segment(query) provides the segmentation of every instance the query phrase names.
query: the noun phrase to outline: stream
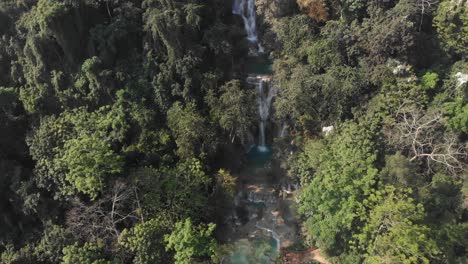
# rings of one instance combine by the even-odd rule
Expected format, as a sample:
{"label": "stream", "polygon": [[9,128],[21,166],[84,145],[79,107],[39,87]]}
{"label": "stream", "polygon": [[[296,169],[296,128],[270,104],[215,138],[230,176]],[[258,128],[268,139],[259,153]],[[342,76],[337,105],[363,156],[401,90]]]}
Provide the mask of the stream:
{"label": "stream", "polygon": [[271,64],[266,57],[264,50],[259,41],[256,24],[254,0],[235,0],[233,6],[233,14],[241,16],[243,20],[247,38],[255,52],[250,52],[250,56],[247,60],[247,78],[245,82],[248,87],[255,90],[257,95],[258,129],[256,144],[251,147],[247,154],[247,161],[237,177],[238,181],[238,189],[232,205],[231,213],[225,217],[222,233],[229,248],[229,254],[223,258],[222,263],[242,264],[275,263],[280,255],[281,249],[293,245],[298,239],[298,220],[294,195],[298,184],[288,181],[277,163],[272,157],[273,148],[270,144],[272,129],[271,115],[272,103],[277,93],[277,88],[271,80]]}

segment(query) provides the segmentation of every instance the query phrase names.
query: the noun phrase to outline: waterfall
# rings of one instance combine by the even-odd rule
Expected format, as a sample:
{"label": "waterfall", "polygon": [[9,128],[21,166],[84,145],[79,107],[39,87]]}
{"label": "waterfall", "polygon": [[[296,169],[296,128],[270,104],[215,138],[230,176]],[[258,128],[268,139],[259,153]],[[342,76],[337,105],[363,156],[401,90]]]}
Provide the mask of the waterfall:
{"label": "waterfall", "polygon": [[258,37],[256,25],[256,17],[255,4],[255,0],[234,0],[234,3],[232,9],[233,14],[241,16],[243,20],[245,29],[247,34],[247,38],[252,44],[257,44],[259,53],[263,53],[264,49],[258,41]]}
{"label": "waterfall", "polygon": [[[256,85],[258,94],[257,101],[258,105],[259,121],[259,135],[258,150],[262,152],[268,151],[266,146],[265,133],[265,128],[269,117],[271,105],[272,100],[276,94],[277,90],[273,87],[268,87],[269,81],[269,77],[261,77],[259,82]],[[268,89],[268,91],[264,90]]]}
{"label": "waterfall", "polygon": [[271,76],[265,75],[252,75],[247,78],[247,83],[254,85],[257,91],[257,99],[259,119],[259,132],[258,147],[258,151],[263,152],[267,152],[265,131],[267,122],[269,117],[270,113],[271,104],[273,99],[277,94],[277,90],[275,86],[269,85]]}

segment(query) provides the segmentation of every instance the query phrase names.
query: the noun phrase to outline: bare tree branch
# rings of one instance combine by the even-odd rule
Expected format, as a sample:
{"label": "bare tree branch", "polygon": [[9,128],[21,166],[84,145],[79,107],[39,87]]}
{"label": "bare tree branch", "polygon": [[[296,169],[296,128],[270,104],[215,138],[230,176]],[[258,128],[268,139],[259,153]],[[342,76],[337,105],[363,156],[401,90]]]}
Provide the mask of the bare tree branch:
{"label": "bare tree branch", "polygon": [[111,191],[100,199],[91,204],[87,204],[76,198],[72,203],[73,207],[67,212],[66,219],[66,223],[73,233],[84,239],[93,241],[100,240],[104,241],[108,248],[112,251],[119,236],[121,231],[124,227],[129,226],[138,221],[143,221],[138,193],[136,187],[131,187],[122,182],[118,181],[114,185]]}
{"label": "bare tree branch", "polygon": [[[403,151],[407,151],[410,156],[410,161],[418,160],[422,160],[426,161],[429,171],[433,171],[433,167],[437,164],[442,166],[451,174],[456,175],[466,167],[466,162],[468,155],[466,145],[459,142],[456,135],[444,131],[444,127],[442,122],[443,116],[441,111],[437,111],[429,112],[425,114],[421,111],[413,109],[408,110],[407,108],[401,107],[396,117],[397,122],[396,127],[399,132],[396,141]],[[402,109],[406,109],[404,112]]]}

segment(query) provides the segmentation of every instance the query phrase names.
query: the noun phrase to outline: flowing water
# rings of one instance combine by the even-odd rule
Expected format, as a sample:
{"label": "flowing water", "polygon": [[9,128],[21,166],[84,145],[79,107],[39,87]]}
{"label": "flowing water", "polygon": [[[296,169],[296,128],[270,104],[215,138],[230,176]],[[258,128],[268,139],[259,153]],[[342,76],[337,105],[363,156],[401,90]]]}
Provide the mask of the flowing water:
{"label": "flowing water", "polygon": [[269,151],[269,150],[266,144],[266,139],[265,132],[268,120],[269,120],[272,101],[277,94],[277,90],[275,86],[271,85],[270,76],[268,75],[252,75],[247,78],[247,83],[248,83],[254,86],[257,92],[257,104],[259,119],[259,130],[258,143],[257,147],[260,152],[265,152]]}
{"label": "flowing water", "polygon": [[263,54],[263,49],[258,40],[258,36],[256,27],[255,0],[234,0],[233,13],[242,17],[247,35],[247,40],[256,45],[257,51],[252,53],[247,61],[248,77],[246,81],[257,93],[258,131],[257,145],[251,148],[247,155],[248,162],[238,176],[238,192],[234,199],[231,213],[225,217],[224,226],[222,232],[230,249],[230,253],[223,258],[222,263],[241,264],[272,264],[277,262],[281,248],[291,246],[297,239],[298,228],[293,192],[298,188],[293,184],[284,180],[279,168],[272,159],[272,151],[267,142],[267,132],[272,131],[269,128],[272,102],[277,93],[277,88],[271,83],[271,63]]}
{"label": "flowing water", "polygon": [[272,99],[276,96],[276,89],[274,86],[270,86],[270,80],[263,77],[257,85],[257,91],[258,95],[257,99],[259,116],[260,117],[259,124],[259,138],[258,149],[261,151],[268,151],[266,146],[265,133],[265,129],[270,113]]}
{"label": "flowing water", "polygon": [[232,11],[233,14],[238,15],[242,17],[244,23],[244,27],[247,34],[247,39],[252,43],[257,45],[257,51],[263,54],[264,50],[258,40],[258,37],[256,21],[255,0],[234,0]]}

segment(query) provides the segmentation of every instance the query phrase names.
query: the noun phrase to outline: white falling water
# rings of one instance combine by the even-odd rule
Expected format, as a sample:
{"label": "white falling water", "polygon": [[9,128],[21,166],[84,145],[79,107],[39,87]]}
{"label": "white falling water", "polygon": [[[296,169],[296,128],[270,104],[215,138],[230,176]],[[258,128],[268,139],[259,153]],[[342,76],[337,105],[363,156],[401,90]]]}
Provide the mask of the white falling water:
{"label": "white falling water", "polygon": [[232,9],[232,14],[238,15],[242,17],[244,22],[244,26],[247,34],[247,38],[252,44],[257,44],[259,53],[263,53],[264,49],[258,41],[258,37],[256,25],[256,17],[255,4],[255,0],[235,0]]}
{"label": "white falling water", "polygon": [[268,151],[266,146],[265,133],[265,128],[269,117],[272,99],[276,96],[277,92],[275,86],[269,87],[269,78],[260,78],[260,81],[256,85],[258,94],[257,98],[259,118],[260,118],[259,123],[259,136],[258,151],[264,152]]}

